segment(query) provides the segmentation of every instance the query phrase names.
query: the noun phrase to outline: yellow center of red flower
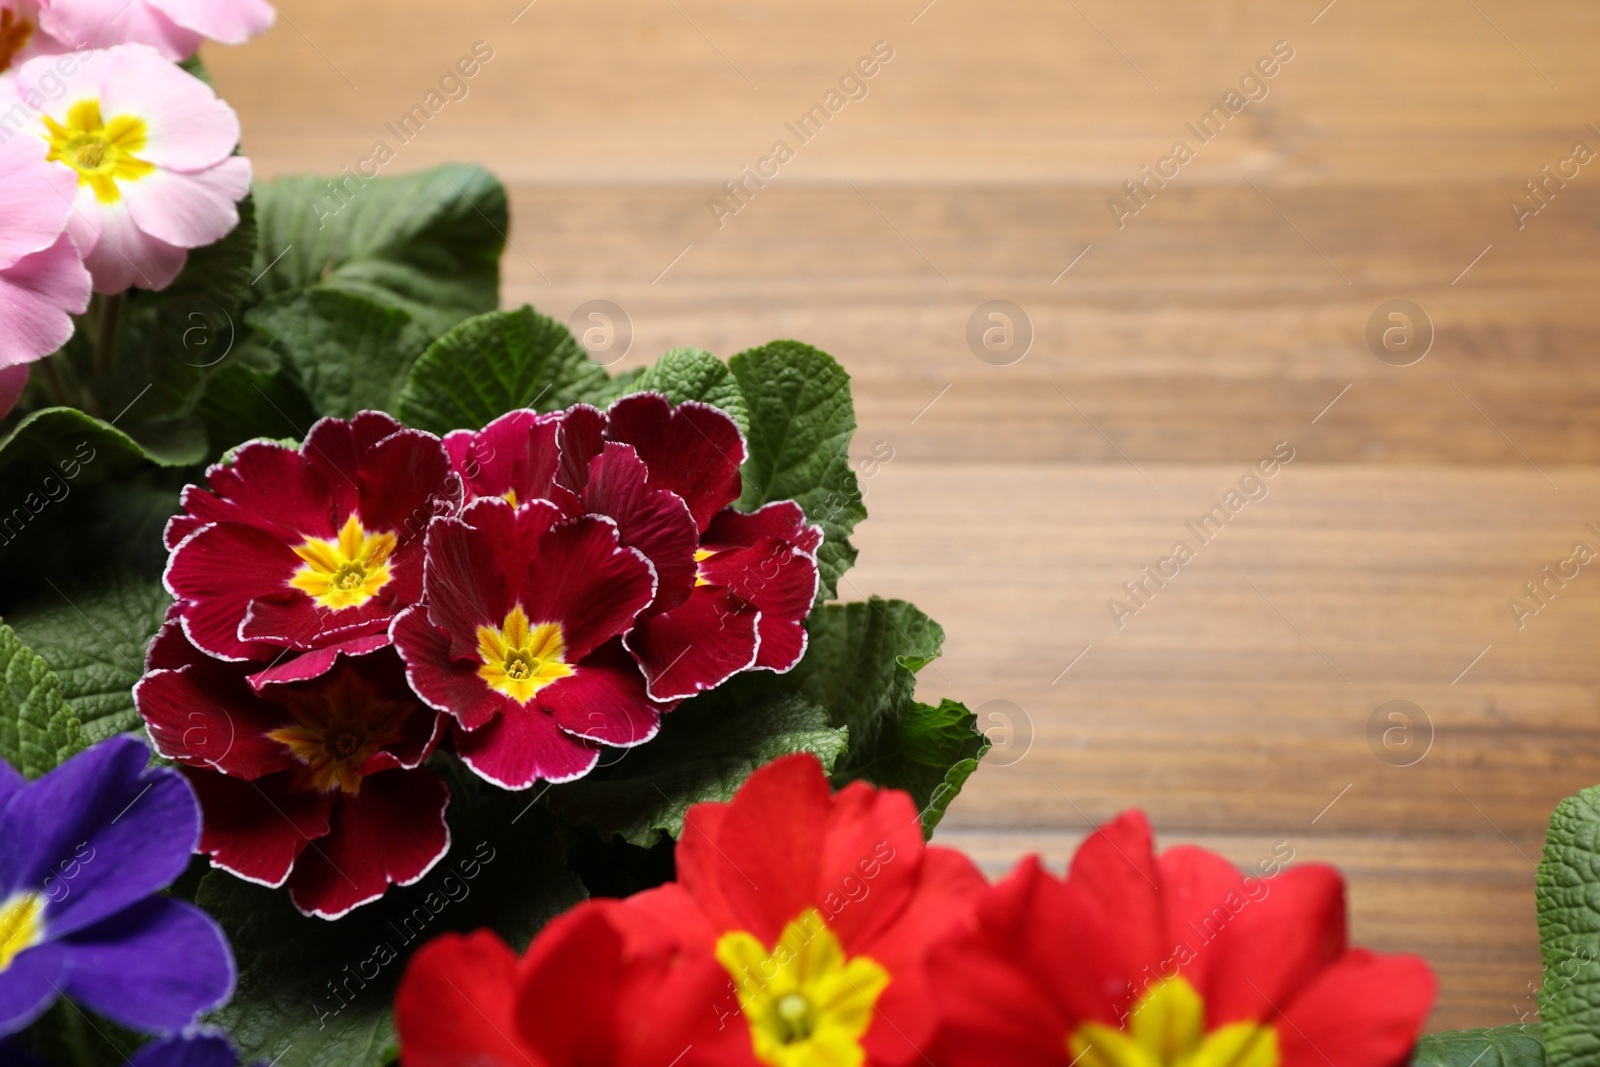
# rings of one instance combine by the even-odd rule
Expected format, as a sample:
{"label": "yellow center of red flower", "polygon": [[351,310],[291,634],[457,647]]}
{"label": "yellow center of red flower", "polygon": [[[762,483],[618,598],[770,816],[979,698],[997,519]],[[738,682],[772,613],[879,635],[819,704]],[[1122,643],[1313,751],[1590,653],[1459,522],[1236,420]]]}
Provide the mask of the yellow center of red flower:
{"label": "yellow center of red flower", "polygon": [[871,1024],[877,1000],[891,980],[887,969],[866,956],[847,957],[837,937],[828,929],[821,914],[813,908],[788,924],[770,953],[754,935],[743,931],[729,932],[717,940],[716,955],[733,980],[739,1002],[750,1029],[754,1058],[771,1067],[861,1067],[867,1057],[861,1041]]}
{"label": "yellow center of red flower", "polygon": [[565,644],[562,629],[558,623],[531,624],[521,605],[516,605],[507,615],[501,627],[483,626],[478,627],[479,652],[482,663],[477,673],[492,688],[509,696],[520,703],[526,704],[543,686],[576,673],[564,660]]}
{"label": "yellow center of red flower", "polygon": [[413,709],[403,703],[382,698],[356,672],[347,670],[327,685],[315,691],[294,693],[285,703],[296,724],[270,732],[267,737],[284,745],[304,767],[298,780],[301,788],[330,793],[336,788],[350,795],[359,792],[364,764],[373,754],[402,738],[405,720]]}
{"label": "yellow center of red flower", "polygon": [[305,562],[290,579],[289,585],[306,593],[321,606],[336,610],[363,605],[390,581],[392,576],[388,559],[398,544],[394,533],[367,533],[353,512],[335,539],[309,538],[293,551]]}
{"label": "yellow center of red flower", "polygon": [[0,72],[7,70],[10,66],[14,57],[29,43],[35,26],[15,12],[8,10],[0,10]]}
{"label": "yellow center of red flower", "polygon": [[[704,549],[696,549],[694,556],[696,564],[701,563],[715,554],[712,550]],[[697,587],[711,584],[697,570],[695,585]]]}
{"label": "yellow center of red flower", "polygon": [[1180,977],[1160,981],[1150,986],[1134,1006],[1124,1029],[1117,1029],[1097,1023],[1083,1023],[1069,1039],[1070,1051],[1081,1067],[1277,1067],[1281,1060],[1275,1028],[1251,1021],[1234,1022],[1208,1031],[1205,1026],[1205,1003],[1190,982]]}
{"label": "yellow center of red flower", "polygon": [[50,145],[49,160],[63,162],[78,172],[80,186],[91,185],[99,203],[115,203],[122,198],[117,182],[138,180],[154,172],[156,167],[134,155],[145,148],[148,140],[148,126],[141,118],[125,115],[113,117],[109,122],[102,120],[99,100],[85,100],[72,104],[64,126],[47,116],[41,117],[49,132],[47,139]]}
{"label": "yellow center of red flower", "polygon": [[0,973],[7,969],[16,955],[38,943],[42,938],[44,930],[43,914],[45,906],[45,898],[37,893],[21,893],[0,905]]}

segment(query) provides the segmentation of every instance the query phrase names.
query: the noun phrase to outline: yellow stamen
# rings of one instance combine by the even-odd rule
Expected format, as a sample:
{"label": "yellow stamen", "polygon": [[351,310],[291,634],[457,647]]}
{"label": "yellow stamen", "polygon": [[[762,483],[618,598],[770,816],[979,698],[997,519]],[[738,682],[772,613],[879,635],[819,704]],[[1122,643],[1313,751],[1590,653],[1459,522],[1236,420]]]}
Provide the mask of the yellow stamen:
{"label": "yellow stamen", "polygon": [[[694,555],[694,559],[697,565],[716,554],[714,551],[706,549],[697,549]],[[695,585],[697,587],[712,584],[707,580],[697,570]]]}
{"label": "yellow stamen", "polygon": [[65,126],[46,116],[41,116],[48,130],[49,160],[63,162],[78,172],[80,186],[91,185],[98,201],[105,204],[116,203],[122,198],[117,183],[136,181],[154,172],[156,167],[134,155],[144,149],[148,140],[148,125],[141,119],[126,115],[115,116],[109,122],[102,120],[99,100],[81,100],[70,106]]}
{"label": "yellow stamen", "polygon": [[716,955],[733,980],[750,1031],[755,1059],[771,1067],[862,1067],[867,1055],[860,1042],[873,1021],[876,1002],[891,980],[887,969],[866,956],[847,958],[837,937],[827,928],[821,913],[813,908],[786,926],[770,953],[755,936],[741,930],[724,934],[717,942]]}
{"label": "yellow stamen", "polygon": [[1085,1067],[1277,1067],[1281,1060],[1275,1028],[1246,1020],[1206,1030],[1204,1001],[1189,982],[1181,977],[1159,981],[1149,988],[1134,1007],[1126,1030],[1095,1023],[1083,1023],[1069,1040],[1070,1052]]}
{"label": "yellow stamen", "polygon": [[10,965],[15,956],[42,940],[44,929],[43,914],[46,902],[44,897],[37,893],[22,893],[0,905],[0,972],[4,972]]}
{"label": "yellow stamen", "polygon": [[295,759],[305,765],[297,783],[303,788],[330,793],[336,788],[348,794],[359,793],[363,766],[373,754],[402,738],[404,722],[413,709],[405,703],[384,699],[353,670],[347,670],[327,685],[313,692],[293,694],[285,703],[297,724],[269,732],[268,738],[286,746]]}
{"label": "yellow stamen", "polygon": [[310,538],[293,550],[305,563],[289,581],[289,585],[306,593],[322,606],[336,610],[363,605],[391,580],[391,571],[388,561],[398,542],[394,533],[367,533],[353,512],[335,540]]}
{"label": "yellow stamen", "polygon": [[478,627],[479,653],[483,662],[477,673],[492,687],[524,705],[544,686],[575,673],[573,668],[564,661],[565,645],[561,627],[558,623],[542,623],[533,626],[521,606],[517,604],[507,615],[501,627],[483,626]]}

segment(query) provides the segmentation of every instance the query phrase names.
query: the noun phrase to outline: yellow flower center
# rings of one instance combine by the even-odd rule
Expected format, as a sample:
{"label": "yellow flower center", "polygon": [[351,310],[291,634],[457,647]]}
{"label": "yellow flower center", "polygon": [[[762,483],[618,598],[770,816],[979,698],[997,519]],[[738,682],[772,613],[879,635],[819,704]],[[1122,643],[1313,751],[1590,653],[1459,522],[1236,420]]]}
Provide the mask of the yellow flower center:
{"label": "yellow flower center", "polygon": [[1228,1024],[1209,1031],[1205,1030],[1205,1006],[1200,994],[1182,977],[1158,981],[1136,1002],[1125,1029],[1116,1029],[1097,1023],[1083,1023],[1069,1040],[1070,1050],[1083,1067],[1277,1067],[1281,1060],[1275,1028],[1247,1020]]}
{"label": "yellow flower center", "polygon": [[[694,558],[697,565],[703,562],[715,554],[712,550],[704,549],[697,549],[694,554]],[[695,585],[697,587],[711,584],[697,570]]]}
{"label": "yellow flower center", "polygon": [[42,940],[44,929],[43,914],[46,902],[44,897],[37,893],[24,893],[13,897],[0,906],[0,972],[4,972],[10,965],[14,957]]}
{"label": "yellow flower center", "polygon": [[750,1029],[755,1059],[771,1067],[862,1067],[867,1055],[860,1042],[871,1024],[877,1000],[891,980],[887,969],[866,956],[847,958],[837,937],[828,929],[821,914],[812,908],[785,927],[776,946],[770,952],[752,935],[741,930],[727,933],[717,940],[716,955],[734,982],[739,1002]]}
{"label": "yellow flower center", "polygon": [[516,605],[506,617],[501,627],[483,626],[478,627],[479,652],[482,663],[477,673],[493,688],[524,704],[541,688],[559,679],[573,675],[575,670],[564,661],[565,645],[561,627],[558,623],[531,624],[521,605]]}
{"label": "yellow flower center", "polygon": [[27,46],[35,27],[16,12],[9,10],[0,10],[0,72],[8,70],[15,56]]}
{"label": "yellow flower center", "polygon": [[353,512],[335,540],[309,538],[293,551],[306,563],[290,578],[289,585],[306,593],[321,606],[336,610],[363,605],[392,579],[388,559],[398,544],[394,533],[367,533]]}
{"label": "yellow flower center", "polygon": [[402,738],[404,723],[412,709],[405,703],[384,699],[359,675],[349,669],[317,691],[296,693],[285,702],[296,724],[272,731],[266,736],[288,748],[293,757],[304,765],[297,782],[303,788],[326,793],[338,789],[348,794],[359,793],[363,766],[373,754]]}
{"label": "yellow flower center", "polygon": [[[91,185],[99,202],[109,204],[121,200],[118,181],[136,181],[154,172],[156,167],[134,155],[146,147],[149,128],[143,120],[129,115],[114,116],[109,122],[103,121],[98,100],[84,100],[73,104],[69,109],[65,126],[44,115],[50,147],[49,160],[63,162],[78,172],[80,186]],[[4,39],[0,37],[0,55],[4,54]]]}

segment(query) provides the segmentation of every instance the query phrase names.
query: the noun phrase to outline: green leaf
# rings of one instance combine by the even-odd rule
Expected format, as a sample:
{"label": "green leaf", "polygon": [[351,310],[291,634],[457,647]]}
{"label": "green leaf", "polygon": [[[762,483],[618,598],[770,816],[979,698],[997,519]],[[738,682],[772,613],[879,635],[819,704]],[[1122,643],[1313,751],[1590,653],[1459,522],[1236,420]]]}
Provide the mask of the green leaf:
{"label": "green leaf", "polygon": [[139,727],[141,723],[130,690],[141,676],[146,649],[162,624],[172,600],[157,578],[113,573],[94,585],[68,587],[63,591],[52,592],[12,612],[6,620],[20,639],[43,659],[59,680],[62,694],[79,720],[84,741],[91,744]]}
{"label": "green leaf", "polygon": [[29,778],[38,778],[84,748],[78,722],[62,696],[60,680],[51,672],[45,661],[27,647],[9,626],[0,622],[0,756]]}
{"label": "green leaf", "polygon": [[337,290],[315,288],[301,292],[276,295],[250,311],[246,322],[274,345],[293,372],[319,415],[349,418],[362,409],[393,411],[396,394],[417,357],[427,348],[432,337],[410,313],[398,307],[382,305],[367,297]]}
{"label": "green leaf", "polygon": [[126,461],[147,460],[161,466],[188,466],[204,460],[207,444],[204,430],[198,423],[182,422],[143,425],[139,440],[118,427],[74,408],[52,407],[34,411],[20,421],[10,435],[0,439],[0,467],[30,460],[47,464],[72,462],[74,457],[103,477],[128,467],[128,463],[93,466],[93,459],[105,456]]}
{"label": "green leaf", "polygon": [[796,695],[772,690],[770,674],[744,676],[687,702],[664,717],[661,733],[646,745],[614,753],[609,763],[580,781],[551,788],[550,804],[559,817],[595,827],[603,837],[617,835],[630,844],[648,848],[666,835],[675,838],[681,833],[686,812],[695,802],[727,801],[758,767],[781,756],[798,751],[812,752],[831,770],[846,748],[847,731],[830,725],[826,711]]}
{"label": "green leaf", "polygon": [[848,447],[856,425],[848,375],[830,355],[795,341],[777,341],[733,356],[728,364],[745,398],[749,423],[749,456],[742,470],[744,485],[739,506],[747,512],[775,500],[796,499],[810,519],[824,528],[825,540],[819,554],[821,578],[818,603],[834,598],[838,581],[858,555],[848,538],[855,525],[867,516],[854,472],[850,468]]}
{"label": "green leaf", "polygon": [[479,429],[504,413],[526,407],[549,412],[602,394],[607,382],[606,371],[592,363],[564,325],[526,306],[514,312],[496,311],[465,321],[440,338],[417,360],[399,396],[396,413],[407,425],[441,435],[455,429]]}
{"label": "green leaf", "polygon": [[1546,1060],[1540,1024],[1529,1024],[1442,1032],[1426,1035],[1419,1039],[1411,1061],[1413,1067],[1543,1067]]}
{"label": "green leaf", "polygon": [[1551,818],[1543,857],[1537,872],[1536,891],[1544,975],[1540,996],[1540,1012],[1548,1058],[1553,1067],[1594,1062],[1600,1057],[1600,931],[1600,787],[1592,787],[1562,801]]}
{"label": "green leaf", "polygon": [[742,432],[748,432],[749,418],[744,396],[728,365],[707,351],[693,348],[679,348],[668,351],[653,365],[644,369],[626,388],[625,393],[652,391],[661,392],[676,405],[691,400],[701,401],[719,408],[734,418]]}
{"label": "green leaf", "polygon": [[490,311],[498,305],[499,261],[509,226],[505,189],[487,172],[477,166],[447,165],[418,173],[368,179],[349,173],[331,178],[288,175],[255,188],[259,239],[253,266],[259,292],[266,295],[317,286],[352,292],[407,309],[436,337],[467,316]]}
{"label": "green leaf", "polygon": [[908,602],[872,598],[866,603],[830,604],[815,610],[807,623],[810,640],[806,656],[784,682],[813,702],[827,708],[833,723],[849,729],[850,748],[835,772],[836,783],[859,779],[909,792],[921,811],[925,832],[930,834],[990,744],[976,726],[976,717],[961,704],[948,699],[933,707],[914,700],[916,673],[940,654],[943,628]]}
{"label": "green leaf", "polygon": [[220,368],[208,383],[197,412],[206,427],[211,447],[210,456],[215,458],[247,441],[259,438],[274,439],[303,436],[318,416],[309,398],[264,342],[256,342]]}
{"label": "green leaf", "polygon": [[873,743],[852,749],[848,764],[839,771],[848,779],[863,779],[908,791],[919,805],[925,834],[930,835],[991,744],[977,728],[975,715],[959,702],[945,698],[937,707],[913,701],[899,712],[884,719]]}
{"label": "green leaf", "polygon": [[452,849],[430,874],[414,886],[392,889],[379,901],[363,906],[336,922],[302,916],[293,908],[285,891],[268,889],[215,870],[203,878],[195,902],[222,923],[239,964],[239,986],[232,1001],[209,1020],[229,1029],[242,1052],[241,1062],[275,1061],[278,1067],[338,1064],[342,1067],[377,1067],[393,1058],[394,1032],[390,1005],[409,957],[427,940],[444,932],[492,927],[520,953],[545,922],[579,902],[585,895],[542,811],[528,811],[527,798],[504,793],[488,804],[451,816]]}

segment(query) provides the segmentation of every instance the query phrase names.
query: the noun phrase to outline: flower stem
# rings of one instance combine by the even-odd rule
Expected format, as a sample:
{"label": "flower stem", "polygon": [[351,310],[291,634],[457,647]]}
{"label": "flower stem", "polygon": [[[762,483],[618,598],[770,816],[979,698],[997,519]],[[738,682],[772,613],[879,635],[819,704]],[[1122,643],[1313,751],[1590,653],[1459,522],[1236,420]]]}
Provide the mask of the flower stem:
{"label": "flower stem", "polygon": [[120,341],[122,314],[126,299],[126,292],[122,292],[100,298],[100,308],[95,340],[95,377],[103,377],[111,371],[115,363]]}
{"label": "flower stem", "polygon": [[60,369],[56,360],[62,357],[58,354],[39,361],[36,365],[40,371],[43,382],[53,404],[60,406],[72,406],[65,383],[61,376]]}

